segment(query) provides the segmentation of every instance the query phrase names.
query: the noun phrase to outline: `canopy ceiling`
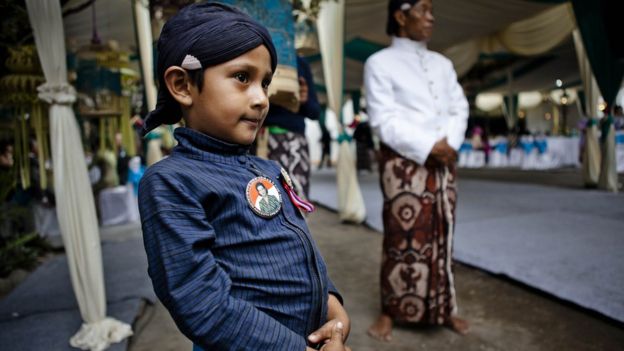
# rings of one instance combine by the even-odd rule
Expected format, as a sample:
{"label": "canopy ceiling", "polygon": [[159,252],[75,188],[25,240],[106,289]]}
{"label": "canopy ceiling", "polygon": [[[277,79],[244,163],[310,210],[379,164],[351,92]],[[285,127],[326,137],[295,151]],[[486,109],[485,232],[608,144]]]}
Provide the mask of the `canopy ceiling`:
{"label": "canopy ceiling", "polygon": [[[436,26],[432,40],[429,46],[432,50],[440,51],[469,40],[489,35],[498,31],[512,23],[535,15],[565,1],[557,0],[434,0],[434,15],[436,19]],[[389,44],[390,39],[385,33],[387,14],[387,0],[346,0],[345,39],[345,91],[357,90],[361,87],[363,63],[368,56]],[[517,56],[513,63],[512,70],[519,70],[522,74],[514,77],[514,88],[525,90],[538,90],[550,87],[556,78],[560,78],[565,81],[578,81],[578,70],[574,62],[575,56],[571,41],[567,41],[551,53],[547,53],[550,60],[534,63],[539,57],[522,58]],[[99,37],[105,42],[112,39],[118,42],[122,50],[136,51],[136,40],[133,25],[131,0],[96,1],[97,27]],[[89,43],[92,36],[93,21],[90,9],[64,17],[65,32],[71,47],[78,48]],[[320,55],[310,57],[316,81],[322,94],[324,86]],[[500,71],[488,75],[487,90],[500,91],[506,89],[506,84],[494,85],[507,73]],[[64,10],[82,4],[84,0],[71,0],[65,5]]]}
{"label": "canopy ceiling", "polygon": [[[442,50],[469,39],[493,33],[511,23],[531,16],[550,8],[554,4],[524,0],[433,0],[436,27],[433,38],[429,47],[434,50]],[[385,33],[387,14],[387,1],[379,0],[346,0],[346,31],[345,36],[346,42],[358,37],[379,44],[387,45],[390,40]]]}
{"label": "canopy ceiling", "polygon": [[[433,50],[442,52],[452,46],[466,42],[472,39],[484,37],[497,32],[515,22],[532,17],[565,1],[551,0],[536,1],[526,0],[510,0],[506,1],[490,0],[434,0],[434,16],[436,20],[434,34],[429,46]],[[363,62],[373,53],[389,44],[390,38],[384,33],[387,19],[387,2],[376,0],[346,0],[345,67],[345,91],[357,90],[362,84],[362,76]],[[515,89],[525,89],[529,90],[544,89],[551,86],[555,79],[563,77],[569,80],[578,81],[578,70],[575,65],[567,64],[574,61],[575,57],[571,41],[566,41],[568,49],[548,54],[548,60],[544,59],[532,62],[540,57],[525,58],[517,56],[513,61],[512,70],[519,70],[518,78],[523,79],[514,85]],[[485,81],[485,77],[478,77],[485,82],[483,89],[506,90],[508,84],[494,84],[502,79],[493,74],[489,76],[489,81]],[[531,73],[536,68],[541,68],[537,74]],[[506,72],[498,72],[498,76],[502,74],[506,76]],[[487,56],[491,62],[493,56]]]}
{"label": "canopy ceiling", "polygon": [[[103,43],[113,40],[119,43],[121,50],[134,52],[136,49],[136,36],[134,28],[134,22],[132,4],[132,0],[109,0],[103,1],[95,1],[97,31],[99,36]],[[64,16],[63,21],[65,35],[68,42],[68,49],[78,49],[90,43],[92,36],[93,25],[92,12],[90,7],[79,12]],[[84,3],[84,0],[71,0],[64,6],[63,11],[76,7]]]}

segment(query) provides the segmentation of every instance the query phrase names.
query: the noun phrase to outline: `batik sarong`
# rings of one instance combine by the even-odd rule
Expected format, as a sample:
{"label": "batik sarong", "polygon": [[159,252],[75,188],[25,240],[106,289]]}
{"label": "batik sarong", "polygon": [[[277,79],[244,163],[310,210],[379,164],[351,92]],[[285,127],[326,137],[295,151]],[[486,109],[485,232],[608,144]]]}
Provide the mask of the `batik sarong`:
{"label": "batik sarong", "polygon": [[453,278],[451,267],[454,216],[456,201],[456,176],[455,169],[437,165],[420,165],[401,156],[387,146],[381,145],[379,163],[381,186],[384,198],[383,211],[384,236],[381,275],[382,312],[398,322],[430,324],[445,324],[455,312],[456,306]]}
{"label": "batik sarong", "polygon": [[307,198],[309,193],[310,162],[309,156],[308,143],[304,134],[290,132],[276,133],[270,133],[268,143],[268,159],[276,161],[287,170],[292,179],[299,194],[303,191],[303,195]]}

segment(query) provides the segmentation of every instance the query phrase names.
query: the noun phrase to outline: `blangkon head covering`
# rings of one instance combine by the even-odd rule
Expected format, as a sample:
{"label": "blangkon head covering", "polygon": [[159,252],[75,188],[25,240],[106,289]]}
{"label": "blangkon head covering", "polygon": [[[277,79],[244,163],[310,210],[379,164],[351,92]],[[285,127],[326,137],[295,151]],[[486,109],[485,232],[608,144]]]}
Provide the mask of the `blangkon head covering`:
{"label": "blangkon head covering", "polygon": [[182,112],[178,102],[170,94],[164,81],[164,73],[170,66],[179,66],[188,70],[204,69],[233,59],[261,45],[265,45],[270,53],[273,73],[277,65],[277,54],[270,35],[266,28],[238,9],[225,4],[202,2],[185,7],[167,21],[162,30],[158,43],[158,57],[157,68],[159,83],[158,97],[156,107],[146,118],[142,132],[143,136],[162,124],[173,124],[179,122],[182,116]]}
{"label": "blangkon head covering", "polygon": [[416,4],[419,0],[390,0],[388,6],[388,16],[386,30],[387,35],[392,36],[397,35],[398,30],[400,26],[394,17],[394,13],[398,10],[407,10]]}

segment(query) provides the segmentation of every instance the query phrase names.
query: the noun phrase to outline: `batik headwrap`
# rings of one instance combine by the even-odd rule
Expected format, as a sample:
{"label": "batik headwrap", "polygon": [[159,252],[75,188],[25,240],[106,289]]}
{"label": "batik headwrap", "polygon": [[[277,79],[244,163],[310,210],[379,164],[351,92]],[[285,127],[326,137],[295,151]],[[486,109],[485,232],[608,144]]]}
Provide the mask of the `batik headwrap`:
{"label": "batik headwrap", "polygon": [[271,64],[273,73],[277,65],[277,56],[275,48],[269,33],[263,26],[241,11],[228,5],[217,3],[198,3],[183,8],[164,25],[158,43],[158,60],[157,67],[159,82],[159,88],[156,108],[146,117],[143,130],[143,135],[162,124],[173,124],[179,122],[182,116],[182,112],[178,102],[170,94],[164,81],[164,73],[170,66],[179,66],[190,71],[205,68],[223,63],[233,59],[261,45],[266,46],[271,57]]}
{"label": "batik headwrap", "polygon": [[388,17],[387,22],[386,33],[391,36],[396,35],[400,26],[399,25],[394,17],[394,13],[398,10],[404,10],[402,11],[408,10],[420,0],[390,0],[388,6]]}

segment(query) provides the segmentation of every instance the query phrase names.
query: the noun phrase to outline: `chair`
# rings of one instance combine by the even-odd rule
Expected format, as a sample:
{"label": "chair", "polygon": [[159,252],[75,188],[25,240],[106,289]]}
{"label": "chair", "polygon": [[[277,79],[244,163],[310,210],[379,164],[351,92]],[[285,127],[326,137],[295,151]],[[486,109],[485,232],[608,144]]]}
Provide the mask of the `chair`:
{"label": "chair", "polygon": [[108,188],[101,191],[98,198],[98,202],[100,213],[100,221],[102,226],[108,226],[124,224],[139,221],[138,203],[134,195],[131,187],[127,186],[116,186],[118,187]]}

